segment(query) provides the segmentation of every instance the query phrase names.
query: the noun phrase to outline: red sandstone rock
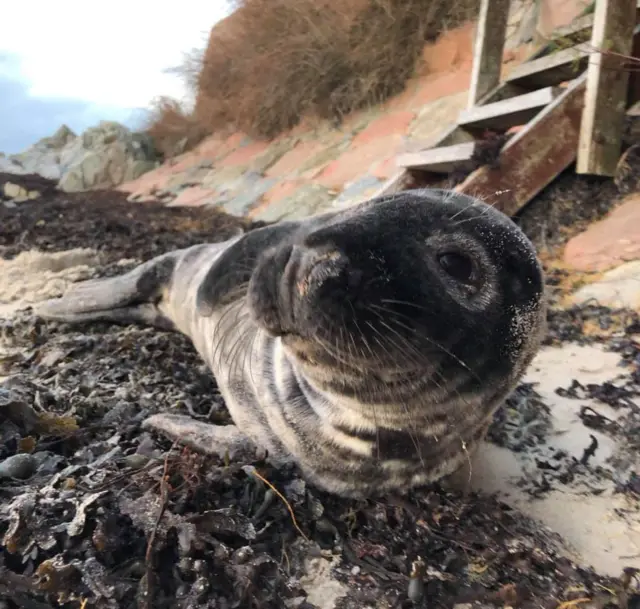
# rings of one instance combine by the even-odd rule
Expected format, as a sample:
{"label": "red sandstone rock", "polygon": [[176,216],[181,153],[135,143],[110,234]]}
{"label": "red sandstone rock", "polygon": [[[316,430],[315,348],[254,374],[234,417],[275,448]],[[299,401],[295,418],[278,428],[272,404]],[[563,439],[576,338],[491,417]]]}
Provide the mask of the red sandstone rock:
{"label": "red sandstone rock", "polygon": [[362,146],[376,140],[390,136],[400,134],[405,134],[415,117],[415,113],[407,110],[384,114],[374,120],[353,139],[352,146]]}
{"label": "red sandstone rock", "polygon": [[199,206],[211,201],[216,195],[216,191],[198,186],[190,187],[184,190],[168,205],[172,207],[179,206]]}
{"label": "red sandstone rock", "polygon": [[579,271],[600,271],[605,270],[627,261],[640,259],[640,194],[635,193],[625,198],[621,205],[614,209],[607,217],[591,226],[584,232],[570,240],[565,247],[564,260],[566,264]]}
{"label": "red sandstone rock", "polygon": [[328,188],[337,189],[342,189],[345,184],[365,175],[374,163],[388,158],[390,154],[395,156],[402,143],[402,135],[398,134],[372,140],[368,143],[354,147],[353,145],[337,159],[329,164],[317,177],[317,181]]}
{"label": "red sandstone rock", "polygon": [[266,151],[269,146],[268,142],[258,141],[260,142],[253,142],[242,147],[238,148],[219,161],[218,166],[223,167],[228,167],[242,165],[248,165],[253,158]]}
{"label": "red sandstone rock", "polygon": [[279,160],[266,171],[267,177],[284,177],[293,173],[306,162],[325,148],[327,144],[317,141],[309,140],[300,142],[289,151],[284,154]]}
{"label": "red sandstone rock", "polygon": [[263,195],[263,199],[260,206],[261,208],[266,205],[273,203],[291,195],[300,187],[304,184],[299,180],[287,180],[278,183]]}

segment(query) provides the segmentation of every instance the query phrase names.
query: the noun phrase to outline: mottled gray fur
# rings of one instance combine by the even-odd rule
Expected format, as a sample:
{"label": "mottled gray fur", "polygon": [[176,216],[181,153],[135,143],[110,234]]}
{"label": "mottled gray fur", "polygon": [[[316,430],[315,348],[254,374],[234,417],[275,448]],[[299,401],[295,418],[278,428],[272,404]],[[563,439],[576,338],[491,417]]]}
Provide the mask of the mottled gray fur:
{"label": "mottled gray fur", "polygon": [[311,483],[345,496],[365,496],[406,489],[445,477],[463,465],[484,435],[494,413],[518,381],[538,349],[544,325],[543,278],[532,244],[509,218],[475,199],[441,190],[407,191],[297,222],[282,222],[221,243],[200,245],[154,258],[123,276],[80,283],[59,299],[43,303],[36,312],[43,317],[71,322],[99,320],[146,323],[185,333],[213,372],[235,426],[213,426],[178,415],[154,415],[148,424],[200,449],[216,453],[260,447],[276,462],[295,461]]}

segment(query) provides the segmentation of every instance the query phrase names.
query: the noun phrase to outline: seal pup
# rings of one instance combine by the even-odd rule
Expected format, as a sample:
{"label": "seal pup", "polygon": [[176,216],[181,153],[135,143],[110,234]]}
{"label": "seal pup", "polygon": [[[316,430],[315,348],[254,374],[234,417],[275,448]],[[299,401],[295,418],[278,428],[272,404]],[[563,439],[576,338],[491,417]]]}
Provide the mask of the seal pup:
{"label": "seal pup", "polygon": [[515,386],[539,347],[545,319],[542,270],[531,242],[510,218],[475,198],[449,191],[434,189],[405,191],[298,221],[279,222],[220,243],[198,245],[155,257],[122,276],[87,281],[73,286],[62,298],[44,302],[35,309],[40,317],[68,322],[105,320],[120,323],[142,323],[186,333],[213,373],[235,425],[216,426],[181,415],[155,414],[145,424],[197,449],[216,454],[263,450],[275,464],[294,461],[311,484],[342,496],[361,497],[405,490],[449,476],[464,464],[486,432],[495,411]]}

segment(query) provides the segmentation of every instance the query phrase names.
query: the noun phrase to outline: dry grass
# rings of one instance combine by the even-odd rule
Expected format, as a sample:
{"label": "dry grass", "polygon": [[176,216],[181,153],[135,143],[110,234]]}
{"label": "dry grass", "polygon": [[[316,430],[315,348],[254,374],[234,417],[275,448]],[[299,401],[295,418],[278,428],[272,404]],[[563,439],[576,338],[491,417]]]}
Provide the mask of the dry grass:
{"label": "dry grass", "polygon": [[165,97],[161,97],[153,101],[150,115],[145,130],[152,139],[156,148],[163,158],[170,158],[192,148],[200,142],[208,133],[207,127],[198,120],[195,114],[185,111],[181,104],[175,100]]}
{"label": "dry grass", "polygon": [[[214,131],[231,125],[255,137],[270,138],[298,124],[303,117],[313,115],[338,121],[352,110],[380,102],[401,91],[415,70],[426,41],[432,40],[446,28],[453,27],[476,15],[479,0],[240,0],[235,13],[213,30],[196,75],[197,101],[195,111],[197,122]],[[191,64],[188,75],[193,81],[194,69]]]}
{"label": "dry grass", "polygon": [[257,138],[269,139],[295,126],[305,117],[317,117],[337,122],[354,110],[379,103],[401,91],[418,66],[425,44],[442,32],[476,16],[480,0],[236,0],[236,11],[213,28],[207,48],[201,53],[190,53],[181,67],[173,70],[181,75],[197,97],[194,112],[186,112],[176,100],[160,98],[154,102],[146,130],[163,156],[168,158],[192,148],[209,133],[235,129]]}

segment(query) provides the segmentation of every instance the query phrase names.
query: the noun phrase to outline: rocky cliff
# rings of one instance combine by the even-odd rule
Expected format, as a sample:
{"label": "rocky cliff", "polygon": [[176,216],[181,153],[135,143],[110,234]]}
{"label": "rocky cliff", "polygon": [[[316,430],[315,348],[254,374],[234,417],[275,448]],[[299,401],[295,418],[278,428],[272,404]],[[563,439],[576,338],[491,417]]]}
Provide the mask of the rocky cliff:
{"label": "rocky cliff", "polygon": [[59,189],[69,192],[79,191],[97,188],[110,188],[135,179],[158,165],[157,156],[150,138],[143,134],[131,131],[117,122],[102,121],[96,126],[88,129],[78,136],[64,124],[53,135],[42,139],[21,153],[7,156],[0,155],[0,172],[19,174],[36,174],[59,182]]}

